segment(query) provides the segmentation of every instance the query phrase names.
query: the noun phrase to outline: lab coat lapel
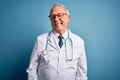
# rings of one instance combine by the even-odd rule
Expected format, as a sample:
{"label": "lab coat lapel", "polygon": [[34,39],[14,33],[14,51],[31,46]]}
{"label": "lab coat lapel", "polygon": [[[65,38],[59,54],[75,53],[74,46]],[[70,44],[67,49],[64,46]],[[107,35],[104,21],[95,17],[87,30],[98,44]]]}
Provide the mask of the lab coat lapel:
{"label": "lab coat lapel", "polygon": [[50,45],[52,49],[53,48],[57,51],[59,51],[60,47],[59,49],[58,40],[58,39],[56,35],[55,35],[53,31],[51,33],[51,37],[49,41],[49,47]]}

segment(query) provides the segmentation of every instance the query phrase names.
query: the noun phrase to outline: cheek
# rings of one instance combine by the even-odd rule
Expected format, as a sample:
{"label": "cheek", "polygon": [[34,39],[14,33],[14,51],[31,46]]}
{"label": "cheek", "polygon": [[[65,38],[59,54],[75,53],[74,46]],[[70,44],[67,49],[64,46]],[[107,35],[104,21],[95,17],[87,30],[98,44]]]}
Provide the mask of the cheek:
{"label": "cheek", "polygon": [[64,23],[62,24],[67,25],[69,21],[67,19],[62,22]]}
{"label": "cheek", "polygon": [[66,17],[63,19],[65,23],[68,23],[70,19],[69,17]]}
{"label": "cheek", "polygon": [[54,23],[55,22],[51,21],[51,24],[54,25]]}
{"label": "cheek", "polygon": [[64,25],[67,21],[66,19],[65,19],[61,19],[61,23],[62,21]]}

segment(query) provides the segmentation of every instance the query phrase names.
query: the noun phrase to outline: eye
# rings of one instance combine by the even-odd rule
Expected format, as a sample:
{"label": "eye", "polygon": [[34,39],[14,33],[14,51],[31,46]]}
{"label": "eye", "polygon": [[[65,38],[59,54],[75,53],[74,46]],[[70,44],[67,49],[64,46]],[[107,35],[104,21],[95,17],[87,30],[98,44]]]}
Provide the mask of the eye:
{"label": "eye", "polygon": [[57,14],[57,17],[61,18],[61,16],[62,18],[64,14]]}
{"label": "eye", "polygon": [[51,19],[55,19],[56,15],[58,18],[62,18],[64,15],[68,15],[65,13],[60,13],[56,14],[52,14],[47,17],[50,17]]}

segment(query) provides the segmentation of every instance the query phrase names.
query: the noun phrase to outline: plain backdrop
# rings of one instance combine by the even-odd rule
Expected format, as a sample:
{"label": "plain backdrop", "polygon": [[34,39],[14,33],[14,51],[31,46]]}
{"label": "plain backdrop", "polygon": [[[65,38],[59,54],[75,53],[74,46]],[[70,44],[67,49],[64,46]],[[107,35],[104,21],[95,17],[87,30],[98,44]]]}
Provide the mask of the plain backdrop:
{"label": "plain backdrop", "polygon": [[60,3],[66,5],[69,10],[71,15],[71,19],[69,23],[69,26],[70,30],[83,38],[85,42],[86,53],[88,65],[88,80],[120,80],[120,0],[0,0],[0,80],[27,80],[27,75],[26,70],[27,66],[28,68],[30,56],[37,36],[43,33],[51,30],[51,24],[48,17],[50,8],[51,8],[54,3]]}

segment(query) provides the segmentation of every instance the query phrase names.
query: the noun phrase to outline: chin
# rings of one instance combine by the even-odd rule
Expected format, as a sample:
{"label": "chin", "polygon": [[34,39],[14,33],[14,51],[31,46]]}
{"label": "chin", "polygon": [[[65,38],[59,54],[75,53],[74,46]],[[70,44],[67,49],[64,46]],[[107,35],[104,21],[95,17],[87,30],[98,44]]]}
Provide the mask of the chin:
{"label": "chin", "polygon": [[53,29],[58,30],[62,30],[63,29],[62,26],[55,26],[55,28]]}

